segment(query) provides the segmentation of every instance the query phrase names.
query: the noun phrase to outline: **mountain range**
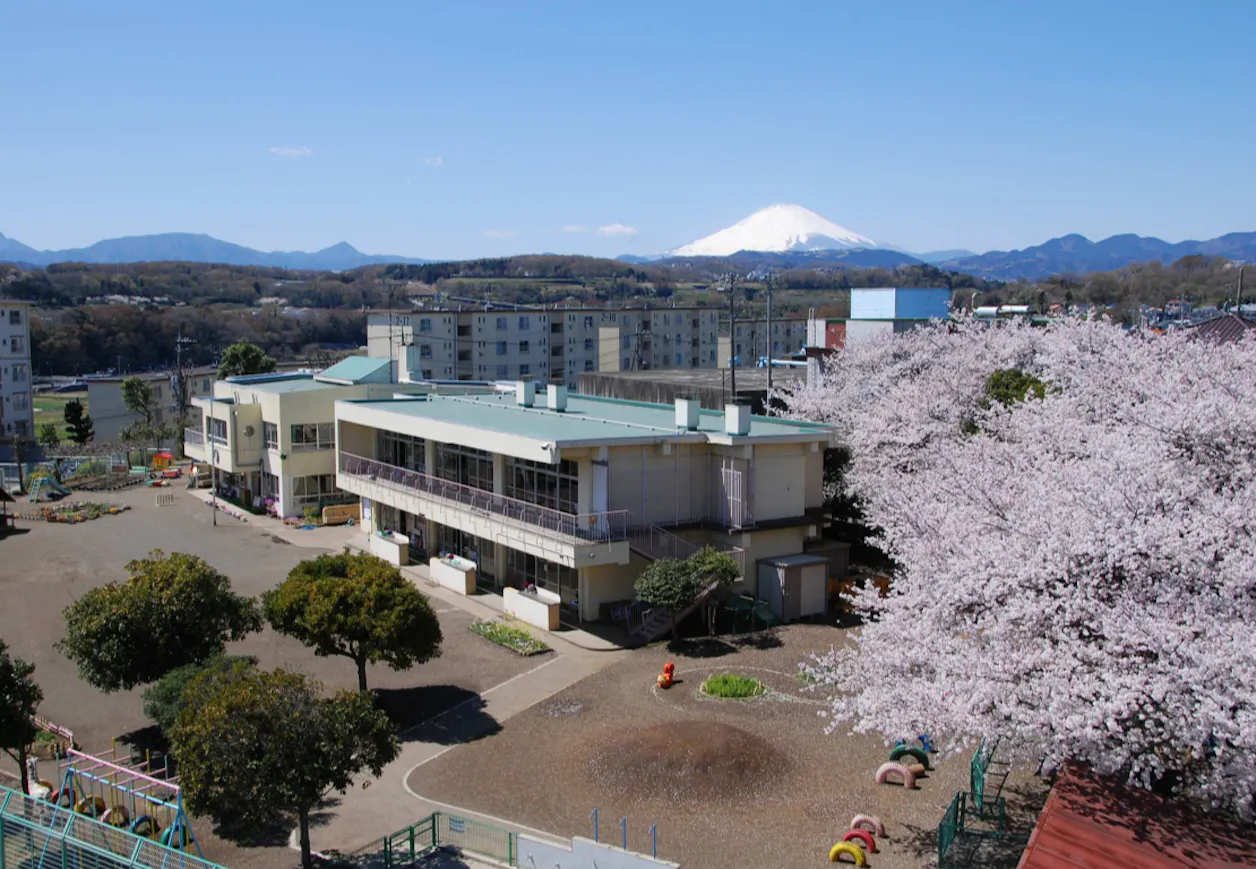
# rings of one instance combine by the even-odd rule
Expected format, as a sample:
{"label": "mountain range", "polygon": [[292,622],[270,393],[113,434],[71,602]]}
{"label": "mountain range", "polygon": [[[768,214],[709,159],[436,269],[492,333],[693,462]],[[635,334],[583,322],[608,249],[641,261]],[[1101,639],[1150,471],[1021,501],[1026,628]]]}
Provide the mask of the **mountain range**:
{"label": "mountain range", "polygon": [[345,241],[311,253],[298,251],[265,252],[217,239],[205,234],[179,233],[164,233],[103,240],[84,248],[60,250],[38,250],[0,234],[0,262],[16,262],[40,267],[58,262],[121,263],[156,261],[178,261],[250,266],[269,266],[301,270],[342,270],[380,263],[402,263],[423,264],[431,261],[397,256],[364,254]]}

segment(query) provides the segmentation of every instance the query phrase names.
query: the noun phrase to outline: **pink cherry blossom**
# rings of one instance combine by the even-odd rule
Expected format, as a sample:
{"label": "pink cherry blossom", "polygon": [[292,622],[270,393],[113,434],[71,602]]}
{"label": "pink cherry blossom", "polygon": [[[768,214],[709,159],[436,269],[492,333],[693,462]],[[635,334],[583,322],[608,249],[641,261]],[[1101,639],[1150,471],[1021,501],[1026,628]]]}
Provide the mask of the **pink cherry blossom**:
{"label": "pink cherry blossom", "polygon": [[[828,697],[828,727],[848,726],[894,739],[926,732],[952,751],[980,737],[1001,738],[1001,752],[1051,768],[1073,758],[1146,787],[1169,769],[1180,773],[1183,793],[1252,817],[1256,784],[1256,340],[1221,346],[1179,334],[1143,337],[1102,321],[1073,319],[1041,329],[1008,322],[993,328],[966,320],[854,345],[835,356],[821,384],[788,395],[789,415],[835,424],[853,453],[846,484],[865,501],[867,516],[900,568],[887,599],[870,587],[856,597],[869,620],[848,645],[817,658],[806,667]],[[1048,395],[1011,406],[983,408],[985,379],[995,370],[1019,368],[1049,383]]]}

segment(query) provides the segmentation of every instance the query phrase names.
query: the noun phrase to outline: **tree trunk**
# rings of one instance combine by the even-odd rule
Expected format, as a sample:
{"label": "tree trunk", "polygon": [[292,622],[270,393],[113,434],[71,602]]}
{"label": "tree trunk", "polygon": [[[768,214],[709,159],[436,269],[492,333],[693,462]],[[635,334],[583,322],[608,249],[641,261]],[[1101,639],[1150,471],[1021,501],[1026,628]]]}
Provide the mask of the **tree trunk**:
{"label": "tree trunk", "polygon": [[313,869],[313,864],[309,831],[309,810],[304,808],[299,811],[299,835],[302,865],[303,869]]}
{"label": "tree trunk", "polygon": [[366,658],[355,659],[357,664],[359,692],[367,692],[366,667]]}
{"label": "tree trunk", "polygon": [[26,745],[23,744],[18,747],[18,759],[20,771],[21,790],[23,794],[30,794],[30,784],[27,766],[27,760]]}
{"label": "tree trunk", "polygon": [[672,641],[675,643],[679,641],[678,630],[678,625],[675,610],[673,609],[669,611],[671,622]]}

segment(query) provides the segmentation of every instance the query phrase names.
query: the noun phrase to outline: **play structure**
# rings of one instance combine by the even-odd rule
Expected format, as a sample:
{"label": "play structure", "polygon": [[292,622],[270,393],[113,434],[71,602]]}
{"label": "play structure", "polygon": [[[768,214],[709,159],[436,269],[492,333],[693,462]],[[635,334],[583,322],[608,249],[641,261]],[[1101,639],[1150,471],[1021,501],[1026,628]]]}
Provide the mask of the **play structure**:
{"label": "play structure", "polygon": [[29,502],[36,503],[42,500],[57,500],[71,494],[71,490],[58,482],[51,467],[47,465],[39,465],[30,477]]}
{"label": "play structure", "polygon": [[185,811],[177,778],[170,774],[168,759],[162,757],[160,767],[149,753],[145,753],[145,759],[137,763],[118,757],[116,746],[105,755],[95,756],[73,749],[68,751],[55,784],[38,779],[39,787],[49,789],[48,799],[59,806],[93,818],[141,837],[152,839],[169,848],[203,854]]}
{"label": "play structure", "polygon": [[664,667],[662,672],[657,678],[657,684],[659,688],[667,689],[671,687],[674,681],[675,665],[671,662],[667,662]]}
{"label": "play structure", "polygon": [[858,813],[851,819],[850,828],[841,841],[833,845],[829,853],[829,862],[843,862],[843,858],[848,858],[857,866],[867,866],[867,854],[877,853],[876,836],[886,838],[885,827],[877,817]]}
{"label": "play structure", "polygon": [[930,754],[935,749],[928,734],[922,734],[912,741],[899,740],[891,751],[889,761],[881,765],[875,773],[875,779],[878,784],[886,784],[898,781],[904,789],[917,789],[917,779],[925,776],[928,770],[932,769]]}

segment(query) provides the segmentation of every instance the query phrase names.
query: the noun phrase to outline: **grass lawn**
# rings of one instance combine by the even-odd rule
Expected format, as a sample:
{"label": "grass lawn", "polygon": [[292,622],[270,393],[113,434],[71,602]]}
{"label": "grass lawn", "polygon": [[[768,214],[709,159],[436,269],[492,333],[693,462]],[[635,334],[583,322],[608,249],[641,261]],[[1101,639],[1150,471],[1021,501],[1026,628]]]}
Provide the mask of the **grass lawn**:
{"label": "grass lawn", "polygon": [[65,425],[63,413],[66,403],[74,399],[80,400],[84,404],[84,409],[89,412],[87,392],[52,393],[33,396],[35,434],[37,435],[42,425],[48,422],[56,423],[62,441],[70,439]]}

